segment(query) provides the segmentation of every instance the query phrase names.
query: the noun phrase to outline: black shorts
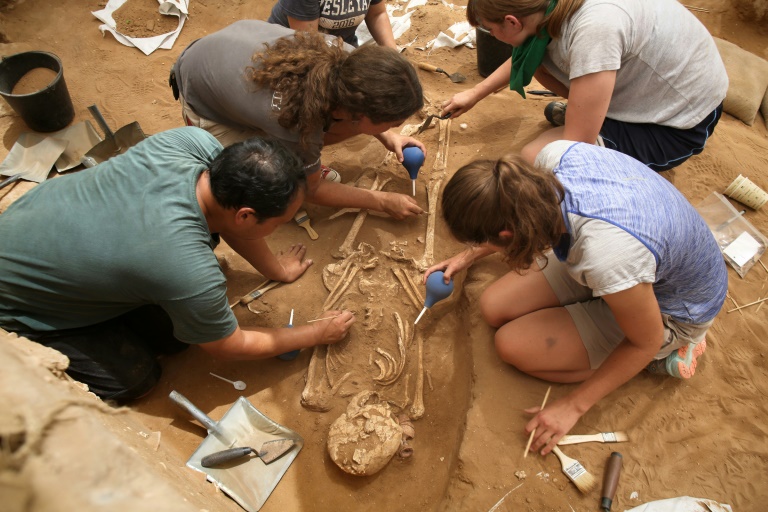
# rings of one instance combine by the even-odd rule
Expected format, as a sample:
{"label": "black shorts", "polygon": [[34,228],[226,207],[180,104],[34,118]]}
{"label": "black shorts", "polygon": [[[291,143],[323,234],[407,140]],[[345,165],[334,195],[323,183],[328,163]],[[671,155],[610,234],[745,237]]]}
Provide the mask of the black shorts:
{"label": "black shorts", "polygon": [[146,305],[111,320],[95,325],[79,328],[45,332],[18,332],[19,335],[59,351],[70,359],[70,366],[65,372],[76,380],[87,384],[91,392],[105,400],[123,402],[139,398],[151,390],[159,380],[161,368],[157,361],[159,355],[179,352],[189,345],[174,338],[171,320],[161,307],[153,305]]}
{"label": "black shorts", "polygon": [[666,171],[680,165],[691,156],[701,153],[709,137],[713,132],[720,118],[722,111],[722,102],[715,110],[708,115],[697,125],[689,129],[680,129],[649,123],[628,123],[606,118],[600,132],[606,147],[631,156],[640,161],[656,172]]}

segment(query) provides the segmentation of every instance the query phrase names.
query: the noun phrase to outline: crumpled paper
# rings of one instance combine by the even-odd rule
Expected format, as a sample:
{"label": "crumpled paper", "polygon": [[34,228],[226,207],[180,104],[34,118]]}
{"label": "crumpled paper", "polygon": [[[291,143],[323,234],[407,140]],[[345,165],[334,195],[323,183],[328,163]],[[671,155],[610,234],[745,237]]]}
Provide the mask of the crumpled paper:
{"label": "crumpled paper", "polygon": [[175,31],[148,38],[134,38],[123,35],[116,31],[116,23],[112,17],[112,13],[122,6],[128,0],[109,0],[104,9],[91,13],[105,24],[98,27],[102,33],[109,31],[117,41],[126,46],[135,47],[142,51],[145,55],[149,55],[158,48],[171,49],[181,30],[188,15],[189,0],[158,0],[159,12],[164,15],[179,16],[179,23]]}
{"label": "crumpled paper", "polygon": [[436,38],[426,44],[426,47],[432,50],[442,47],[454,48],[465,44],[468,48],[474,48],[476,40],[476,30],[466,21],[456,23],[447,29],[453,34],[453,37],[441,31]]}
{"label": "crumpled paper", "polygon": [[[432,50],[442,47],[453,48],[464,45],[470,48],[475,48],[476,36],[475,29],[466,21],[454,23],[448,30],[453,36],[447,34],[441,31],[436,38],[426,43],[422,49],[426,48]],[[402,10],[403,6],[390,4],[386,7],[395,40],[407,32],[411,25],[410,18],[417,6],[426,5],[427,0],[411,0],[405,8],[407,12],[402,16],[394,16],[394,12]],[[373,41],[372,37],[364,21],[355,32],[360,46]],[[453,10],[456,6],[443,2],[445,6]],[[411,46],[414,41],[402,46]]]}
{"label": "crumpled paper", "polygon": [[[386,8],[390,23],[392,27],[394,38],[396,40],[408,30],[411,25],[410,18],[414,11],[408,12],[402,16],[393,16],[393,12],[402,8],[388,4]],[[356,31],[359,47],[373,40],[373,38],[365,22],[362,22]]]}

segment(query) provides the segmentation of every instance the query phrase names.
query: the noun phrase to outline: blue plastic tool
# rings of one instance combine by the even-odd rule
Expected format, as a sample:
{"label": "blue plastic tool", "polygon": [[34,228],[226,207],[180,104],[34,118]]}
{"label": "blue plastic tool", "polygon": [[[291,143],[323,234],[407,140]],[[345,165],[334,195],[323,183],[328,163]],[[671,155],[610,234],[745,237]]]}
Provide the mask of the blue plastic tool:
{"label": "blue plastic tool", "polygon": [[425,156],[423,152],[420,148],[414,146],[410,146],[403,149],[403,155],[404,159],[402,164],[407,170],[412,181],[413,189],[412,195],[415,196],[416,188],[416,181],[418,173],[424,162]]}
{"label": "blue plastic tool", "polygon": [[[300,354],[300,349],[295,350],[278,355],[277,358],[282,360],[289,361],[293,360]],[[292,328],[293,326],[294,309],[292,309],[290,315],[289,323],[284,327],[288,328]]]}
{"label": "blue plastic tool", "polygon": [[426,284],[426,296],[424,308],[415,320],[414,325],[417,324],[427,309],[432,307],[436,303],[450,296],[453,291],[454,287],[453,279],[450,279],[448,284],[444,284],[444,271],[435,271],[428,276]]}

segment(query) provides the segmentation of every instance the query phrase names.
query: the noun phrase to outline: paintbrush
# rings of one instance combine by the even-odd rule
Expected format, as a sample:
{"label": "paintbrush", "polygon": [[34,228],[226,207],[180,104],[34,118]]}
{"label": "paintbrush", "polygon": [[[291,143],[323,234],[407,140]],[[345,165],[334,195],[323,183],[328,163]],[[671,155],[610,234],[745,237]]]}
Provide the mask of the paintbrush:
{"label": "paintbrush", "polygon": [[578,461],[567,456],[556,446],[551,449],[560,460],[563,473],[568,477],[581,492],[586,494],[592,490],[597,486],[597,482],[594,476],[587,471]]}
{"label": "paintbrush", "polygon": [[295,222],[301,227],[305,229],[312,240],[318,239],[318,234],[312,227],[310,223],[310,219],[308,215],[307,211],[302,209],[297,212],[294,217]]}
{"label": "paintbrush", "polygon": [[231,308],[238,304],[247,305],[251,302],[257,298],[261,296],[268,291],[282,283],[283,282],[278,281],[274,281],[268,280],[263,283],[256,289],[241,297],[237,302],[233,303],[230,307]]}
{"label": "paintbrush", "polygon": [[611,432],[586,435],[564,435],[557,444],[561,446],[566,445],[590,442],[612,443],[629,441],[628,435],[624,432]]}

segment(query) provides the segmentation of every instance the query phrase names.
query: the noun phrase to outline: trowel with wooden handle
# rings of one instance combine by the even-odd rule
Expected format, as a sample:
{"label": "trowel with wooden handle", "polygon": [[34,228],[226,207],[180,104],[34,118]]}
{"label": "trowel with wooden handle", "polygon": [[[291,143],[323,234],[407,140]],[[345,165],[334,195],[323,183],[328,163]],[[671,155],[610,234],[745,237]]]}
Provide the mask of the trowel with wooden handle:
{"label": "trowel with wooden handle", "polygon": [[269,464],[278,459],[290,450],[295,444],[294,439],[279,439],[265,442],[264,442],[259,450],[249,447],[237,447],[213,453],[206,456],[201,459],[201,466],[208,468],[218,466],[230,461],[238,459],[254,453],[261,459],[264,464]]}

